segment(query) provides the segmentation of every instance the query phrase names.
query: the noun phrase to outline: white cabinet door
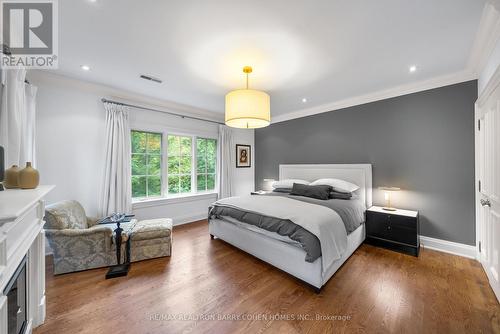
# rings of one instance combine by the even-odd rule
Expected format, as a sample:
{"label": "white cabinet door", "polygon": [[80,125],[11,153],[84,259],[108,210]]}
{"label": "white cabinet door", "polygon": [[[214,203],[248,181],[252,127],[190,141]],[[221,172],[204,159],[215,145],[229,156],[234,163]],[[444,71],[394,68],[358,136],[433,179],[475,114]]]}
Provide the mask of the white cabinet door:
{"label": "white cabinet door", "polygon": [[476,155],[477,181],[476,204],[477,210],[476,215],[478,222],[477,238],[479,243],[479,258],[489,279],[491,285],[498,299],[500,300],[500,282],[499,277],[500,265],[499,261],[500,241],[500,122],[500,79],[495,87],[490,89],[486,98],[478,100],[476,107]]}

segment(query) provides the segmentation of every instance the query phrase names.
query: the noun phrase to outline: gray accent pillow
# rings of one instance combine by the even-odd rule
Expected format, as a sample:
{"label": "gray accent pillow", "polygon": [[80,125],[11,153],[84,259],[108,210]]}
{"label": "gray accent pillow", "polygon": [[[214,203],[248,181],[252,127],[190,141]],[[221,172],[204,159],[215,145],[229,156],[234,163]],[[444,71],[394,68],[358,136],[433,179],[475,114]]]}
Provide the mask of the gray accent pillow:
{"label": "gray accent pillow", "polygon": [[342,199],[347,200],[351,199],[353,195],[351,192],[345,193],[346,192],[331,191],[329,195],[329,198],[334,199]]}
{"label": "gray accent pillow", "polygon": [[285,193],[290,193],[292,190],[292,188],[276,188],[272,190],[274,191],[272,192]]}
{"label": "gray accent pillow", "polygon": [[324,185],[320,185],[312,186],[294,183],[292,188],[291,195],[295,195],[313,198],[324,200],[328,200],[331,190],[331,186]]}

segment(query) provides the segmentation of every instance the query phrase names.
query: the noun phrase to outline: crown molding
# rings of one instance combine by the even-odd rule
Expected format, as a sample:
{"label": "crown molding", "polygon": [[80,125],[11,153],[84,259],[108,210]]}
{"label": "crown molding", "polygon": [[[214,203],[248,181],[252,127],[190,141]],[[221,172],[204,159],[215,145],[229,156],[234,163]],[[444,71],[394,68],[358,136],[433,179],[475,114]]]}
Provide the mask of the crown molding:
{"label": "crown molding", "polygon": [[143,107],[168,111],[178,113],[186,116],[190,116],[204,118],[219,122],[224,120],[224,115],[216,112],[170,101],[151,97],[129,91],[98,83],[83,80],[71,77],[45,70],[29,70],[28,75],[32,83],[36,85],[45,83],[43,82],[57,84],[98,94],[102,98],[117,100],[121,102],[133,104]]}
{"label": "crown molding", "polygon": [[273,117],[272,123],[276,123],[298,118],[309,116],[359,105],[400,96],[414,93],[450,85],[472,80],[477,79],[477,75],[469,70],[464,70],[459,72],[452,74],[398,86],[389,89],[345,99],[339,101],[305,109],[295,111]]}
{"label": "crown molding", "polygon": [[500,40],[500,0],[490,0],[484,7],[482,15],[467,65],[467,69],[478,75],[483,71],[496,45]]}

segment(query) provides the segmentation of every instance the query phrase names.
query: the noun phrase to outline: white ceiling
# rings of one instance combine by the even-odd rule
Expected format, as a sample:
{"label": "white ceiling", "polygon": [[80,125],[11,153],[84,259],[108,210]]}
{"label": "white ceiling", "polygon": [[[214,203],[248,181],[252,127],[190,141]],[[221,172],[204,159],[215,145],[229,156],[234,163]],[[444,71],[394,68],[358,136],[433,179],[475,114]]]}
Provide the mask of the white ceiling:
{"label": "white ceiling", "polygon": [[[240,69],[245,65],[254,66],[254,72],[250,78],[250,87],[266,91],[271,95],[272,115],[276,116],[410,83],[429,79],[462,71],[466,67],[486,0],[365,0],[349,1],[317,0],[313,1],[293,0],[214,0],[208,1],[182,0],[168,1],[140,0],[73,0],[59,2],[60,60],[58,73],[85,80],[100,83],[157,98],[222,113],[224,109],[224,97],[228,90],[242,87],[245,79]],[[141,73],[159,77],[164,81],[160,85],[139,79]],[[92,70],[86,73],[80,69],[81,64],[88,64]],[[417,72],[410,74],[408,70],[410,65],[417,65]],[[301,101],[305,96],[307,103]]]}

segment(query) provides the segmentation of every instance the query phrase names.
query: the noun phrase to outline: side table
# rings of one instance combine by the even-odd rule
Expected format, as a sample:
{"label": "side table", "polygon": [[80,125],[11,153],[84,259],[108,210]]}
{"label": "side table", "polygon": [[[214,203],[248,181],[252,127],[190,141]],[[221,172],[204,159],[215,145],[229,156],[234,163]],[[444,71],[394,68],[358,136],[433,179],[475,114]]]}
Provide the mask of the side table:
{"label": "side table", "polygon": [[132,230],[136,223],[135,219],[128,227],[127,232],[127,238],[125,248],[125,258],[123,263],[121,263],[121,256],[122,234],[124,230],[120,225],[122,223],[131,222],[134,215],[125,215],[119,219],[115,221],[113,220],[113,216],[107,217],[98,222],[98,224],[116,224],[117,226],[114,231],[115,235],[115,241],[117,264],[110,266],[108,271],[106,275],[106,279],[114,278],[117,277],[126,276],[130,269],[130,254],[131,236],[129,232]]}

